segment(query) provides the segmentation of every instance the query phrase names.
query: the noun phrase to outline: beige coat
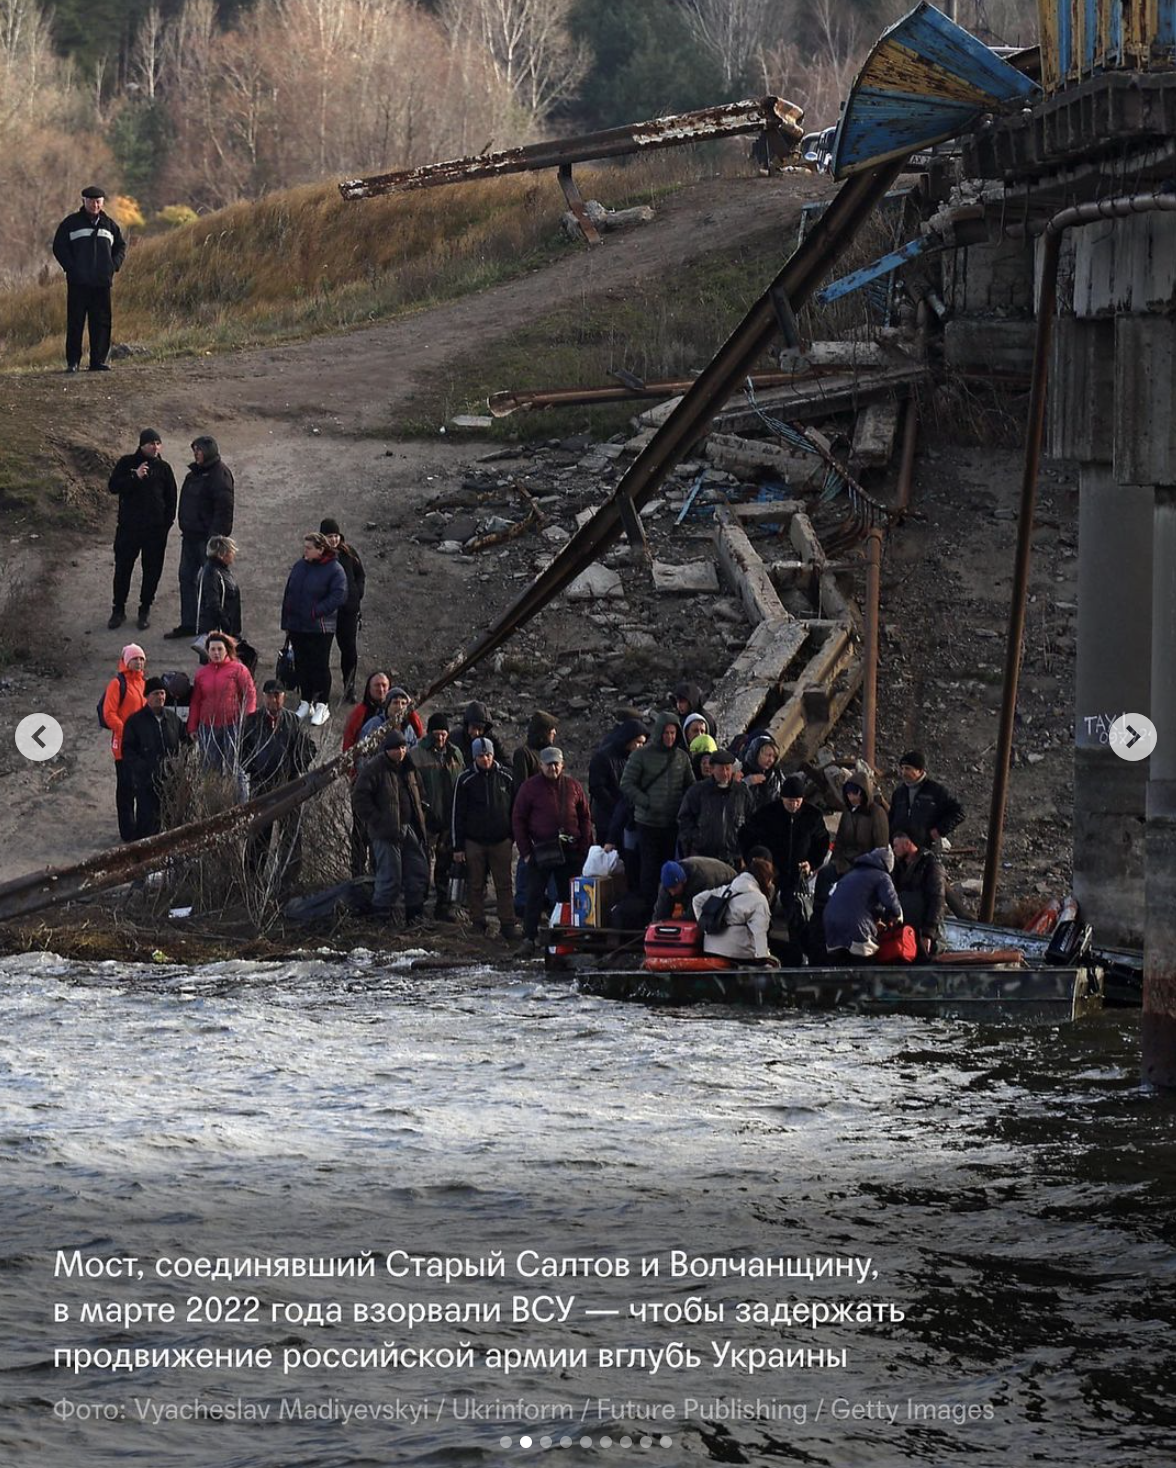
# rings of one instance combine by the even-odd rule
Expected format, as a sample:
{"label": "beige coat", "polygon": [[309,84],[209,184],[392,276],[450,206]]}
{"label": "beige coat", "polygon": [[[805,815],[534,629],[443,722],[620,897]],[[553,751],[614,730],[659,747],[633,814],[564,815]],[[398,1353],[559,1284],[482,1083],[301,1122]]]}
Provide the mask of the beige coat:
{"label": "beige coat", "polygon": [[[734,895],[727,909],[728,925],[716,934],[703,935],[703,952],[735,959],[763,959],[769,957],[768,937],[771,917],[769,903],[750,871],[738,875],[729,886]],[[693,900],[694,914],[698,918],[707,899],[713,895],[725,893],[728,887],[718,887],[698,894]]]}

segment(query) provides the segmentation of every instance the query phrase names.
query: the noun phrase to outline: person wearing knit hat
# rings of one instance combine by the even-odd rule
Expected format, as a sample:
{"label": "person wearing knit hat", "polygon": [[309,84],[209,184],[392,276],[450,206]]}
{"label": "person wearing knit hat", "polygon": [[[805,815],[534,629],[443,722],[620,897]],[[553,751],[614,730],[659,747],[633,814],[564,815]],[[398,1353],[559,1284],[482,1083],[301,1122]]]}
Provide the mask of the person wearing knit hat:
{"label": "person wearing knit hat", "polygon": [[191,741],[185,728],[174,709],[167,707],[167,690],[163,678],[153,677],[146,680],[143,689],[145,705],[125,720],[122,733],[120,769],[128,776],[134,793],[136,826],[135,840],[158,834],[161,829],[161,798],[163,787],[173,770],[172,762]]}
{"label": "person wearing knit hat", "polygon": [[66,372],[76,373],[81,365],[83,332],[89,327],[90,371],[107,371],[112,326],[111,293],[113,279],[125,259],[127,245],[117,222],[103,210],[105,196],[103,188],[93,184],[82,189],[82,207],[62,220],[55,233],[52,250],[67,279]]}
{"label": "person wearing knit hat", "polygon": [[385,733],[382,750],[361,765],[354,784],[351,801],[354,817],[365,826],[375,860],[375,881],[371,916],[388,921],[393,920],[398,902],[403,898],[405,926],[416,926],[423,918],[429,878],[426,848],[426,822],[423,791],[402,731],[394,728]]}
{"label": "person wearing knit hat", "polygon": [[430,874],[434,895],[434,916],[441,921],[453,921],[454,915],[449,891],[453,868],[452,822],[454,795],[457,782],[465,767],[465,760],[461,750],[451,741],[447,717],[443,711],[436,711],[429,716],[426,732],[412,748],[412,763],[421,781],[426,805],[426,840]]}
{"label": "person wearing knit hat", "polygon": [[739,833],[739,845],[746,861],[750,859],[752,848],[761,845],[769,849],[777,875],[780,908],[789,930],[789,943],[780,956],[789,965],[803,962],[811,907],[808,892],[809,880],[821,867],[829,853],[830,839],[822,812],[804,798],[805,782],[802,776],[790,775],[783,782],[780,797],[754,811]]}
{"label": "person wearing knit hat", "polygon": [[346,541],[338,520],[333,517],[324,517],[318,531],[324,536],[344,571],[347,581],[347,600],[336,614],[335,639],[339,649],[345,702],[355,702],[355,682],[358,664],[358,635],[361,624],[361,608],[366,582],[365,571],[358,551]]}
{"label": "person wearing knit hat", "polygon": [[702,891],[725,886],[735,879],[737,872],[733,865],[708,857],[686,857],[678,861],[667,861],[661,868],[658,894],[652,916],[653,922],[661,922],[678,916],[693,917],[692,898]]}
{"label": "person wearing knit hat", "polygon": [[124,767],[122,746],[124,727],[127,721],[145,705],[145,676],[146,656],[141,646],[131,643],[123,647],[117,672],[107,685],[101,707],[101,723],[110,731],[112,756],[115,762],[116,782],[115,802],[120,837],[124,842],[137,839],[138,818],[135,787],[130,768]]}
{"label": "person wearing knit hat", "polygon": [[176,517],[178,491],[174,472],[162,455],[162,441],[156,429],[142,429],[137,450],[118,459],[108,481],[108,491],[119,498],[114,543],[114,573],[112,591],[112,608],[107,628],[115,631],[124,621],[135,561],[141,557],[141,580],[138,609],[137,630],[146,630],[162,571],[170,529]]}
{"label": "person wearing knit hat", "polygon": [[949,836],[963,820],[964,812],[960,803],[944,786],[928,777],[926,756],[921,749],[913,748],[902,754],[899,763],[901,782],[895,789],[890,799],[889,832],[891,839],[899,832],[907,832],[920,848],[927,848]]}
{"label": "person wearing knit hat", "polygon": [[511,821],[515,787],[511,772],[494,758],[494,741],[484,735],[472,739],[472,763],[457,779],[453,803],[451,837],[455,873],[465,874],[467,882],[467,899],[471,923],[476,933],[486,933],[486,879],[493,879],[501,938],[517,938],[521,932],[516,920],[511,881],[512,828]]}

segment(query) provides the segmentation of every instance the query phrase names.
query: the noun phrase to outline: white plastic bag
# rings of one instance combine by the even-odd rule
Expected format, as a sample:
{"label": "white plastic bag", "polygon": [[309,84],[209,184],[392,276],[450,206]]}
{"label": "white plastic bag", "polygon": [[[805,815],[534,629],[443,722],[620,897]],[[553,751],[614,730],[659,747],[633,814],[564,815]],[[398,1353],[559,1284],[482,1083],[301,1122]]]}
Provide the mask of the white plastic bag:
{"label": "white plastic bag", "polygon": [[619,869],[622,863],[619,855],[616,851],[606,852],[601,845],[593,845],[590,849],[584,864],[582,875],[586,877],[599,877],[610,876]]}

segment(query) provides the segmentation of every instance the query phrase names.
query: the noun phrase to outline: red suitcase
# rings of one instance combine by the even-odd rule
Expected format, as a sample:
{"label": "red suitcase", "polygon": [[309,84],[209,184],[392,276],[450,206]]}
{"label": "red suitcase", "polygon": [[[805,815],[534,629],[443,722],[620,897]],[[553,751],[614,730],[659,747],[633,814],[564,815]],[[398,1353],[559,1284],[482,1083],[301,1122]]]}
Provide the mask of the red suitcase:
{"label": "red suitcase", "polygon": [[702,934],[697,921],[669,920],[651,924],[646,929],[644,945],[646,957],[673,958],[682,958],[700,955],[702,951]]}

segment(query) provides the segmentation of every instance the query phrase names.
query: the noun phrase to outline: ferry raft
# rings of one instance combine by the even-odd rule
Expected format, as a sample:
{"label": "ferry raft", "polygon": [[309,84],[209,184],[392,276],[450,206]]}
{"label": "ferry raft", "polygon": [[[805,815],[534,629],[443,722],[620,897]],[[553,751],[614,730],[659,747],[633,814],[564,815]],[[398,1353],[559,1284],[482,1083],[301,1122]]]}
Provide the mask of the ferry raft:
{"label": "ferry raft", "polygon": [[979,1023],[1057,1024],[1087,1018],[1102,1011],[1106,996],[1107,966],[1092,954],[1072,963],[1047,964],[1042,956],[1010,952],[1005,945],[986,954],[944,954],[941,961],[922,964],[852,967],[738,968],[651,970],[644,966],[643,933],[556,926],[547,935],[547,964],[549,971],[570,972],[582,993],[615,1000],[674,1006],[707,1004],[786,1009],[848,1009],[856,1012],[970,1020]]}

